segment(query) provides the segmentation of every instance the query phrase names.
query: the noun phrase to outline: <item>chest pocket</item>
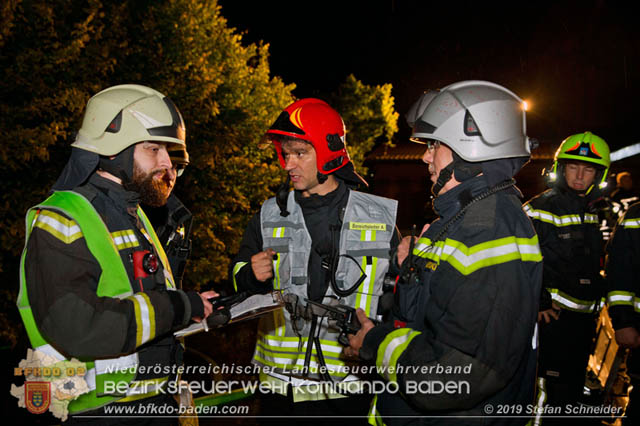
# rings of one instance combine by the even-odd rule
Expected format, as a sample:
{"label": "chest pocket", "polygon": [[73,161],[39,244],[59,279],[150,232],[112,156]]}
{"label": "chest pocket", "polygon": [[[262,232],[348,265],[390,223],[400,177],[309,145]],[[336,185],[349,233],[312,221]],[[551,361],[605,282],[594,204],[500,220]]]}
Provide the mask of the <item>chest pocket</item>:
{"label": "chest pocket", "polygon": [[277,252],[274,260],[273,258],[274,277],[273,282],[274,289],[285,289],[291,286],[304,285],[308,283],[307,271],[308,259],[310,247],[310,238],[306,230],[301,224],[280,222],[278,223],[271,223],[267,222],[263,224],[263,249],[270,248]]}

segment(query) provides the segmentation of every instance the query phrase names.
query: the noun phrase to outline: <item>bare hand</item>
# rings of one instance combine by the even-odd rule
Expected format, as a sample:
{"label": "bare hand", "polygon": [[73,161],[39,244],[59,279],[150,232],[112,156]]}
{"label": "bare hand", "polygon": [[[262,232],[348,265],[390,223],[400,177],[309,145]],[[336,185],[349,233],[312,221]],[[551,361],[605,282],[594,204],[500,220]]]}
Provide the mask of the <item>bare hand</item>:
{"label": "bare hand", "polygon": [[[408,236],[403,238],[397,248],[397,262],[400,267],[409,254],[409,250],[411,243],[412,237]],[[413,237],[414,240],[417,240],[417,237]]]}
{"label": "bare hand", "polygon": [[264,251],[258,253],[251,257],[251,267],[257,280],[263,282],[273,277],[273,258],[276,253],[276,251],[270,248],[269,248]]}
{"label": "bare hand", "polygon": [[544,319],[545,323],[550,323],[552,319],[558,320],[561,312],[562,308],[554,302],[552,302],[552,308],[542,311],[538,312],[538,322],[540,322]]}
{"label": "bare hand", "polygon": [[626,327],[615,331],[615,337],[617,344],[625,348],[636,348],[640,346],[640,335],[637,330],[633,327]]}
{"label": "bare hand", "polygon": [[214,291],[207,291],[199,294],[199,295],[203,302],[204,308],[204,318],[196,317],[191,318],[196,322],[200,322],[205,319],[213,312],[213,308],[212,304],[207,300],[211,298],[217,297],[220,295]]}
{"label": "bare hand", "polygon": [[357,358],[359,355],[359,351],[363,344],[364,339],[367,333],[374,327],[374,323],[367,317],[365,312],[359,307],[356,312],[359,321],[361,325],[361,327],[355,335],[351,334],[348,335],[350,346],[345,348],[344,349],[344,354],[348,357],[352,357]]}
{"label": "bare hand", "polygon": [[[411,242],[411,236],[406,236],[408,237],[404,237],[398,246],[397,251],[397,258],[398,264],[400,267],[409,254],[409,250]],[[420,236],[424,234],[430,226],[430,224],[425,224],[421,231]],[[414,237],[414,241],[417,241],[417,237]]]}

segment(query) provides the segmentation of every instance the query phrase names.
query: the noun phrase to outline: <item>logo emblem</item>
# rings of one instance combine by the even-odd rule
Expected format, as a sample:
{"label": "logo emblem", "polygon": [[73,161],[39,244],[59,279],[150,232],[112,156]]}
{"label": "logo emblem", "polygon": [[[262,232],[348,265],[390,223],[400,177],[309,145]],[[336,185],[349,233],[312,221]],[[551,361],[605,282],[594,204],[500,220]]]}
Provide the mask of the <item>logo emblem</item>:
{"label": "logo emblem", "polygon": [[597,151],[594,144],[589,145],[587,142],[579,142],[564,153],[568,154],[584,157],[596,159],[602,159],[602,157]]}
{"label": "logo emblem", "polygon": [[50,388],[51,384],[50,382],[31,382],[27,381],[25,384],[25,404],[28,411],[34,414],[40,414],[45,412],[49,408],[51,400],[51,392]]}
{"label": "logo emblem", "polygon": [[304,130],[300,117],[300,115],[302,108],[300,107],[295,110],[291,113],[290,120],[294,125],[300,129]]}

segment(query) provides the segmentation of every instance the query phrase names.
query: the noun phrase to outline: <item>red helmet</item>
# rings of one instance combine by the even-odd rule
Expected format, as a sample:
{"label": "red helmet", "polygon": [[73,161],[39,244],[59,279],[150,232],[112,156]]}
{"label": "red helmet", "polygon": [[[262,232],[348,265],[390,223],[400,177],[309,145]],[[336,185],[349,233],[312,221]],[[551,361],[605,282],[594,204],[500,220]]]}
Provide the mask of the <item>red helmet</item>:
{"label": "red helmet", "polygon": [[319,99],[311,98],[305,98],[288,105],[266,133],[266,138],[274,143],[282,167],[285,168],[285,162],[282,154],[281,141],[278,135],[288,136],[304,140],[312,144],[316,152],[317,168],[320,173],[327,175],[345,166],[351,162],[345,146],[345,125],[339,114],[325,102]]}

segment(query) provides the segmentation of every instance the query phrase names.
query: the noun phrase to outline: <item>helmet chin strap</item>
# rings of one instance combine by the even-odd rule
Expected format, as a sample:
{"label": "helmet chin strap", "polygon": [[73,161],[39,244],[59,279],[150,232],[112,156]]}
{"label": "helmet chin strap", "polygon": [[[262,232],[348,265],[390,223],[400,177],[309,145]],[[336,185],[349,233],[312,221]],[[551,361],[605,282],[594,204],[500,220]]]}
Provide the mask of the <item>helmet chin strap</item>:
{"label": "helmet chin strap", "polygon": [[431,190],[434,196],[437,196],[446,183],[450,180],[453,175],[454,165],[455,161],[453,161],[444,168],[439,173],[437,181],[433,184]]}
{"label": "helmet chin strap", "polygon": [[119,153],[112,159],[106,156],[100,156],[99,164],[99,168],[113,175],[121,180],[123,185],[125,185],[131,182],[133,178],[134,154],[135,145],[132,145]]}
{"label": "helmet chin strap", "polygon": [[463,182],[476,176],[482,172],[482,162],[476,162],[474,163],[463,160],[457,153],[452,152],[453,161],[440,171],[437,181],[432,187],[432,193],[437,196],[438,194],[450,179],[453,177],[459,182]]}
{"label": "helmet chin strap", "polygon": [[317,172],[317,179],[320,185],[327,181],[328,177],[328,175],[325,175],[319,172]]}

